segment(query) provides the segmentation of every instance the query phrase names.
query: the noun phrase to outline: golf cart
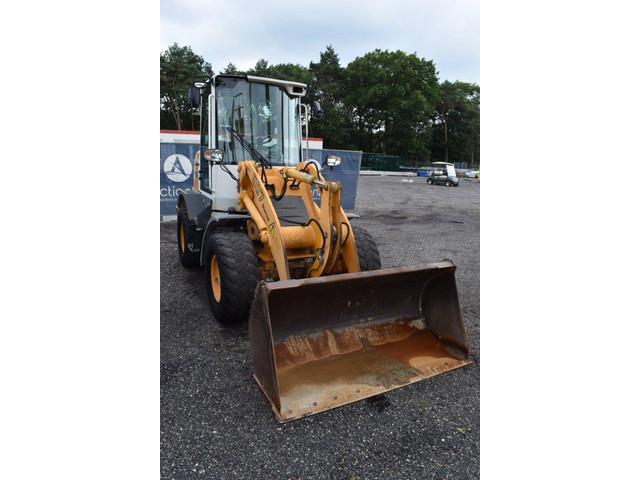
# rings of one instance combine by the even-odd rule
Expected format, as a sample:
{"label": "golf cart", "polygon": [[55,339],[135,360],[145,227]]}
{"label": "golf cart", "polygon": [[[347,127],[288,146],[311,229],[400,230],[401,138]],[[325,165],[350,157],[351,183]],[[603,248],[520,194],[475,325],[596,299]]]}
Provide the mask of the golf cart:
{"label": "golf cart", "polygon": [[459,186],[459,181],[456,175],[455,169],[453,164],[444,162],[433,162],[426,181],[430,185],[434,184],[438,185],[453,186]]}

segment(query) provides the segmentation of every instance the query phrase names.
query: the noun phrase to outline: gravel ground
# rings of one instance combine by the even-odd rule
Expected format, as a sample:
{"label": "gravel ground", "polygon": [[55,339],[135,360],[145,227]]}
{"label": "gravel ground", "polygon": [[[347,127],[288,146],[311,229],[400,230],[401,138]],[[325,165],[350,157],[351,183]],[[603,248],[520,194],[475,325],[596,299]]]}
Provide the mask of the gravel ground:
{"label": "gravel ground", "polygon": [[472,365],[410,385],[376,397],[282,425],[276,421],[268,403],[252,379],[247,326],[224,328],[209,314],[202,272],[182,269],[177,258],[174,223],[162,224],[161,230],[161,477],[168,479],[212,478],[233,479],[470,479],[479,477],[479,182],[462,178],[458,188],[426,185],[423,178],[413,178],[411,182],[395,177],[368,177],[360,176],[356,212],[362,216],[356,223],[369,230],[378,243],[384,267],[416,264],[450,258],[458,265],[457,281],[471,353]]}

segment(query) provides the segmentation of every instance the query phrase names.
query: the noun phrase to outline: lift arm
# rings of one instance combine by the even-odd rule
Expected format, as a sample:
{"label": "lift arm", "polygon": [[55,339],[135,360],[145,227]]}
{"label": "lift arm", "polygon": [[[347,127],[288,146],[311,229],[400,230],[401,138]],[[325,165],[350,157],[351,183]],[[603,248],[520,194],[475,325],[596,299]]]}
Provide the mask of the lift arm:
{"label": "lift arm", "polygon": [[[247,210],[259,231],[259,238],[262,243],[268,246],[277,270],[279,279],[285,280],[290,278],[287,242],[291,245],[294,235],[299,240],[302,229],[312,241],[310,245],[315,253],[307,276],[316,277],[333,273],[341,254],[348,272],[359,271],[356,248],[352,230],[349,222],[341,207],[341,183],[328,181],[317,175],[311,174],[293,167],[272,168],[260,174],[256,163],[252,161],[243,161],[238,163],[240,208]],[[307,225],[294,227],[282,227],[263,177],[269,177],[268,182],[278,191],[284,191],[288,181],[298,181],[303,192],[301,196],[309,214],[310,221]],[[313,202],[310,189],[313,184],[320,190],[320,208]]]}

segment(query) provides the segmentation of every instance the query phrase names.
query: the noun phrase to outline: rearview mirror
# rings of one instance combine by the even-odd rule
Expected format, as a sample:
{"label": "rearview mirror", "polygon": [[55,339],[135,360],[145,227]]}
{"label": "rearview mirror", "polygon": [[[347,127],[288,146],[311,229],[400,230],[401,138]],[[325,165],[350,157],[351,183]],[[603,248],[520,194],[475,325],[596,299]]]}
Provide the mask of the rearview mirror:
{"label": "rearview mirror", "polygon": [[187,102],[188,106],[192,108],[196,108],[200,106],[200,90],[199,88],[194,86],[190,86],[187,93]]}
{"label": "rearview mirror", "polygon": [[326,165],[332,168],[335,166],[339,166],[341,162],[341,158],[339,156],[333,155],[329,155],[326,159]]}

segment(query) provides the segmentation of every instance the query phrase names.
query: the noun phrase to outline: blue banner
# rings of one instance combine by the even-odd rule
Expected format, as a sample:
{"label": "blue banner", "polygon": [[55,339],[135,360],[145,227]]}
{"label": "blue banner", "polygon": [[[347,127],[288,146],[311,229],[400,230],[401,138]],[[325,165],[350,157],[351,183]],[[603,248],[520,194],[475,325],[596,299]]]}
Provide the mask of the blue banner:
{"label": "blue banner", "polygon": [[[309,158],[316,160],[323,166],[322,174],[327,180],[338,181],[342,184],[342,191],[341,198],[343,209],[353,211],[355,208],[358,180],[362,155],[362,151],[351,151],[327,149],[321,150],[309,150]],[[326,159],[329,155],[334,155],[340,157],[341,161],[340,165],[332,168],[325,165]],[[314,198],[319,199],[319,194],[314,190]]]}
{"label": "blue banner", "polygon": [[178,196],[181,191],[191,190],[193,185],[193,159],[198,149],[198,145],[182,143],[160,143],[160,216],[176,215],[176,205]]}
{"label": "blue banner", "polygon": [[[193,185],[193,160],[198,148],[198,144],[161,142],[160,147],[160,217],[175,215],[177,198],[181,191],[191,190]],[[345,210],[355,210],[355,205],[357,188],[362,152],[324,149],[325,150],[309,150],[309,158],[316,160],[323,166],[322,175],[329,180],[342,182],[342,205]],[[340,165],[332,168],[325,165],[328,155],[338,155],[341,159]],[[319,193],[314,190],[314,198],[319,199]]]}

